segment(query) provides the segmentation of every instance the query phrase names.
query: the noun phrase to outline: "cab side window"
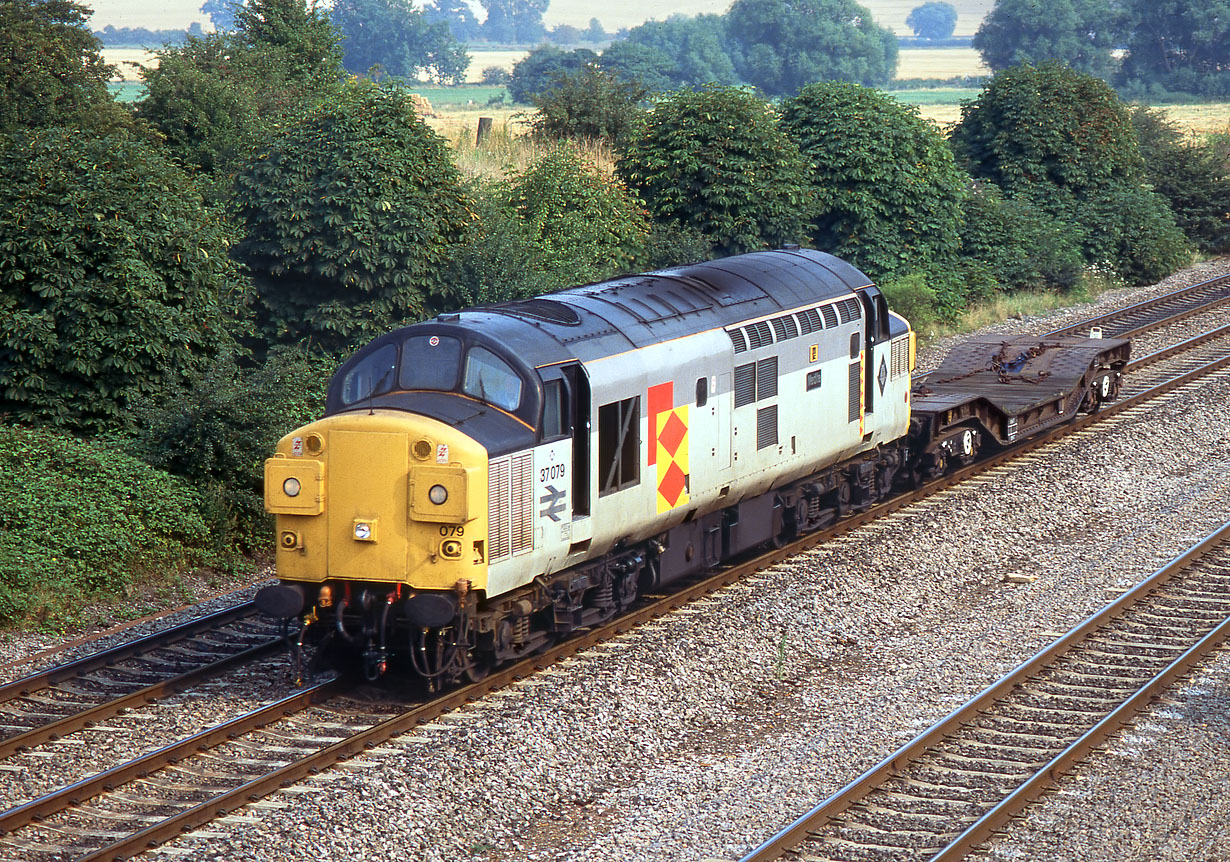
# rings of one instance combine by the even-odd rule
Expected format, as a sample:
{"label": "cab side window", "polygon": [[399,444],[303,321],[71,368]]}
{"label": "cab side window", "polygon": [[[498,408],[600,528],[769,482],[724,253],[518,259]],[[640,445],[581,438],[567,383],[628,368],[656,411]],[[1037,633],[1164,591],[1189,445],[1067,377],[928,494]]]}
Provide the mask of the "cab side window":
{"label": "cab side window", "polygon": [[544,383],[544,396],[542,426],[541,430],[543,439],[548,440],[563,436],[571,433],[567,403],[567,394],[562,380],[551,380]]}

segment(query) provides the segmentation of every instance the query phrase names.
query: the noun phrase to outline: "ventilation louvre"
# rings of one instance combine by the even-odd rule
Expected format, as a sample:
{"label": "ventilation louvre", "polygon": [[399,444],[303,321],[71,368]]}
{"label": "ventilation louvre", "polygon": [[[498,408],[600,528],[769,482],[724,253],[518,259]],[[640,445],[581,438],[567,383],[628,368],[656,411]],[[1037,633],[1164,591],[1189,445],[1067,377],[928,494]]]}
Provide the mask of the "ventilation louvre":
{"label": "ventilation louvre", "polygon": [[756,362],[735,367],[734,374],[734,404],[736,408],[753,403],[756,399]]}
{"label": "ventilation louvre", "polygon": [[757,410],[757,449],[760,450],[778,444],[778,405],[772,405]]}

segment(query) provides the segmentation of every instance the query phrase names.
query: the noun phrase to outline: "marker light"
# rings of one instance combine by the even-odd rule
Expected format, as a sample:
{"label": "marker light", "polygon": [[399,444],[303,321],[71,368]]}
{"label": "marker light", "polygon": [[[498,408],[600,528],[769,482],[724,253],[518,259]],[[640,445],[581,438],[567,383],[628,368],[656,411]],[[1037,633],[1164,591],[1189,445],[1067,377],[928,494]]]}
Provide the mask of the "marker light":
{"label": "marker light", "polygon": [[296,477],[289,477],[283,481],[283,490],[287,497],[294,497],[298,496],[301,490],[301,483]]}
{"label": "marker light", "polygon": [[431,502],[436,505],[442,505],[448,500],[448,493],[446,488],[442,485],[436,484],[431,487],[428,492],[428,497]]}

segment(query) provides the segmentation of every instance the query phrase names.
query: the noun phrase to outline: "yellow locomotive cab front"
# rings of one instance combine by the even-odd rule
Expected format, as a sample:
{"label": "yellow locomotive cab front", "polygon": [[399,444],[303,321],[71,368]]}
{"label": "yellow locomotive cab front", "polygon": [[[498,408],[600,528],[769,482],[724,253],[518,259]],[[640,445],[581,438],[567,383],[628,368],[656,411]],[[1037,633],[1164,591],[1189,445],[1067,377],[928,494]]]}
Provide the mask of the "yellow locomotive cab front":
{"label": "yellow locomotive cab front", "polygon": [[276,515],[278,578],[284,583],[321,584],[330,579],[388,584],[395,592],[485,590],[487,586],[487,452],[480,444],[437,420],[401,411],[377,410],[332,416],[306,426],[283,438],[265,466],[266,510]]}

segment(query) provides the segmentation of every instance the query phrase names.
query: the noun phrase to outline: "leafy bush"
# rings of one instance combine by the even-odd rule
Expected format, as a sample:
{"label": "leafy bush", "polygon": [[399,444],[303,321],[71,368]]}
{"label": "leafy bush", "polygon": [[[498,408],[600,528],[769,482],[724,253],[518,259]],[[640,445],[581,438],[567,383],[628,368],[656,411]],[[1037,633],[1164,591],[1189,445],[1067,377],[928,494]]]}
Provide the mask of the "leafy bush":
{"label": "leafy bush", "polygon": [[533,239],[511,203],[511,192],[505,182],[493,182],[474,186],[469,192],[476,218],[461,241],[451,247],[448,260],[433,302],[440,310],[452,310],[473,305],[502,302],[550,291],[568,285],[555,280],[560,274],[548,275],[541,248]]}
{"label": "leafy bush", "polygon": [[302,121],[283,130],[236,178],[235,201],[246,236],[235,246],[235,254],[253,273],[259,300],[259,326],[269,341],[293,343],[307,337],[325,350],[340,350],[355,341],[385,332],[402,321],[421,316],[440,265],[471,219],[458,172],[442,139],[418,117],[409,93],[356,80],[347,86],[338,98],[315,109]]}
{"label": "leafy bush", "polygon": [[887,280],[879,285],[886,297],[890,308],[907,319],[916,331],[923,331],[938,320],[938,298],[935,290],[928,285],[927,274],[920,272],[915,272]]}
{"label": "leafy bush", "polygon": [[541,140],[582,139],[603,139],[614,142],[622,140],[641,111],[640,104],[646,89],[603,69],[588,66],[554,77],[548,89],[530,98],[538,112],[531,122],[534,135]]}
{"label": "leafy bush", "polygon": [[0,54],[0,134],[20,129],[60,126],[90,129],[103,135],[130,126],[131,117],[110,95],[106,86],[114,71],[101,57],[101,42],[84,26],[91,11],[83,5],[55,0],[8,0],[0,4],[0,29],[4,47]]}
{"label": "leafy bush", "polygon": [[1140,180],[1143,164],[1128,109],[1105,82],[1056,63],[1011,68],[996,74],[977,99],[962,106],[962,118],[952,133],[951,142],[959,162],[963,162],[973,177],[992,181],[1009,196],[1034,194],[1044,204],[1052,187],[1077,196],[1122,180]]}
{"label": "leafy bush", "polygon": [[564,144],[547,152],[510,181],[511,202],[535,243],[541,248],[547,271],[564,273],[575,283],[595,281],[626,269],[643,243],[648,227],[648,217],[618,180],[604,176],[573,147]]}
{"label": "leafy bush", "polygon": [[884,93],[854,84],[832,82],[812,84],[782,104],[783,127],[811,164],[811,181],[816,195],[815,228],[811,235],[814,246],[845,258],[877,279],[956,255],[966,178],[956,169],[950,148],[933,125],[920,117],[916,109],[902,105]]}
{"label": "leafy bush", "polygon": [[1155,282],[1190,262],[1193,250],[1177,226],[1173,214],[1162,197],[1154,191],[1127,184],[1116,184],[1083,201],[1074,211],[1071,221],[1083,228],[1086,259],[1095,265],[1114,273],[1130,285],[1143,285]]}
{"label": "leafy bush", "polygon": [[1163,112],[1137,106],[1131,113],[1146,167],[1146,178],[1156,191],[1166,199],[1175,216],[1177,224],[1202,252],[1213,254],[1230,251],[1230,154],[1224,147],[1219,151],[1214,140],[1203,142],[1189,140],[1177,126],[1166,119]]}
{"label": "leafy bush", "polygon": [[448,286],[440,300],[444,308],[505,301],[546,292],[581,283],[600,280],[632,268],[642,252],[649,226],[647,216],[619,181],[603,175],[572,146],[563,145],[546,152],[522,172],[513,174],[508,180],[482,186],[474,195],[479,218],[464,242],[455,248],[444,280]]}
{"label": "leafy bush", "polygon": [[646,202],[655,220],[686,225],[699,230],[720,254],[738,254],[800,241],[807,233],[815,201],[806,160],[782,129],[773,106],[746,90],[727,87],[709,87],[699,91],[679,91],[660,98],[631,131],[617,163],[617,171]]}
{"label": "leafy bush", "polygon": [[557,76],[581,69],[596,60],[598,55],[589,49],[579,48],[568,52],[551,45],[542,45],[533,49],[513,66],[507,92],[514,102],[528,104],[533,97],[546,91]]}
{"label": "leafy bush", "polygon": [[1190,258],[1190,252],[1164,200],[1144,184],[1145,167],[1128,109],[1104,82],[1052,62],[1036,67],[1018,67],[998,73],[977,100],[962,107],[962,119],[951,137],[955,151],[968,165],[972,176],[995,182],[1009,198],[1022,201],[1079,228],[1086,262],[1136,284],[1167,275]]}
{"label": "leafy bush", "polygon": [[131,450],[149,464],[191,481],[204,500],[204,513],[221,549],[237,546],[246,552],[269,546],[272,539],[271,520],[263,510],[263,464],[282,435],[322,415],[328,381],[340,360],[334,356],[309,356],[300,348],[275,350],[261,367],[241,367],[230,354],[219,359],[198,382],[159,401],[138,405],[134,412],[139,421]]}
{"label": "leafy bush", "polygon": [[744,80],[773,96],[793,95],[806,85],[819,81],[840,80],[882,87],[894,78],[898,56],[897,41],[892,31],[877,25],[868,9],[853,0],[735,0],[726,16],[726,34],[735,69]]}
{"label": "leafy bush", "polygon": [[256,143],[315,103],[335,93],[343,73],[336,32],[321,13],[300,0],[254,0],[233,10],[238,15],[237,30],[188,38],[182,45],[164,46],[157,54],[158,64],[142,70],[147,95],[137,106],[138,115],[156,127],[177,157],[209,174],[218,174],[216,194],[221,199],[229,194],[229,179],[240,162],[249,158]]}
{"label": "leafy bush", "polygon": [[192,491],[183,483],[102,442],[85,442],[61,433],[0,423],[0,626],[32,625],[55,630],[78,621],[90,604],[100,601],[123,603],[133,588],[148,579],[166,580],[207,560],[208,533]]}
{"label": "leafy bush", "polygon": [[972,305],[989,299],[997,294],[999,287],[988,267],[979,261],[963,260],[954,265],[947,266],[933,265],[921,270],[927,284],[936,296],[936,311],[941,320],[953,321]]}
{"label": "leafy bush", "polygon": [[210,359],[231,342],[226,330],[244,287],[228,254],[229,236],[224,223],[205,208],[188,175],[150,145],[122,136],[98,138],[59,128],[4,137],[0,142],[0,411],[17,419],[86,430],[113,428],[126,423],[125,411],[135,398],[156,395],[169,385],[193,379]]}
{"label": "leafy bush", "polygon": [[974,184],[964,204],[964,222],[961,233],[961,251],[963,258],[975,260],[985,265],[993,279],[1005,290],[1047,287],[1070,289],[1079,282],[1084,264],[1080,239],[1073,227],[1023,200],[1007,200],[993,184],[981,182]]}
{"label": "leafy bush", "polygon": [[653,222],[645,241],[644,249],[636,262],[636,269],[649,270],[686,265],[711,259],[712,253],[712,244],[700,230],[690,225],[671,223]]}

